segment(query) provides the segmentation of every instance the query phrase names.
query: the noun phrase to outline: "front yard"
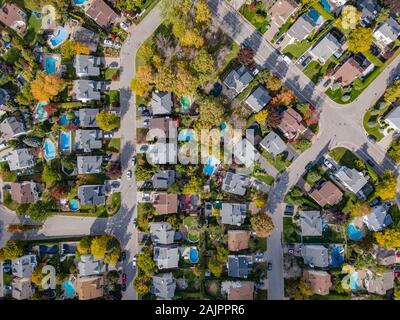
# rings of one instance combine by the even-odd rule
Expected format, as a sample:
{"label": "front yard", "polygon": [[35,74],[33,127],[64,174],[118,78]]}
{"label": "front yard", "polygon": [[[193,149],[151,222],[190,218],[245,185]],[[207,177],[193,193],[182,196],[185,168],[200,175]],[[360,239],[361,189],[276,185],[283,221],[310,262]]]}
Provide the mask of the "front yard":
{"label": "front yard", "polygon": [[270,23],[270,19],[267,12],[263,1],[257,1],[256,4],[252,3],[248,4],[244,4],[240,9],[240,13],[261,33],[265,33],[268,29],[269,23]]}

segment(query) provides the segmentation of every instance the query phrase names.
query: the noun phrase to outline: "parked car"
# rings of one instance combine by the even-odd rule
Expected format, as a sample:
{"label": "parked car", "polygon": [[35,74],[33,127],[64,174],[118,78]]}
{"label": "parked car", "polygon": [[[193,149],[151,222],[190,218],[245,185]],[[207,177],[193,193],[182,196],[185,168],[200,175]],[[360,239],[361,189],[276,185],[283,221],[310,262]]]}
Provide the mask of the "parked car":
{"label": "parked car", "polygon": [[275,44],[278,45],[280,45],[284,39],[286,37],[283,36],[281,37],[277,40]]}
{"label": "parked car", "polygon": [[328,159],[324,159],[324,164],[327,168],[331,169],[335,167],[334,166]]}
{"label": "parked car", "polygon": [[140,151],[145,152],[148,150],[149,146],[147,145],[143,145],[140,147]]}
{"label": "parked car", "polygon": [[143,121],[143,125],[144,127],[148,127],[150,124],[150,119],[144,119]]}
{"label": "parked car", "polygon": [[126,258],[126,251],[122,251],[121,256],[122,260],[124,261]]}
{"label": "parked car", "polygon": [[130,170],[128,170],[126,176],[127,174],[127,178],[129,181],[132,177],[132,171]]}
{"label": "parked car", "polygon": [[251,45],[251,40],[248,38],[247,38],[243,41],[242,46],[242,47],[249,48]]}
{"label": "parked car", "polygon": [[372,143],[376,143],[376,137],[372,135],[368,135],[367,137],[368,141],[370,141]]}
{"label": "parked car", "polygon": [[370,207],[372,207],[376,206],[380,204],[380,200],[377,198],[376,198],[370,202]]}
{"label": "parked car", "polygon": [[300,64],[303,62],[306,56],[304,56],[304,55],[300,57],[297,62]]}
{"label": "parked car", "polygon": [[305,170],[309,171],[307,170],[311,170],[312,166],[313,168],[313,164],[314,163],[310,162],[306,165]]}
{"label": "parked car", "polygon": [[113,136],[114,135],[113,132],[107,132],[103,133],[103,138],[106,139],[111,139]]}
{"label": "parked car", "polygon": [[0,150],[3,149],[7,148],[7,144],[8,143],[4,142],[0,144]]}
{"label": "parked car", "polygon": [[272,271],[272,263],[270,262],[269,261],[267,267],[268,271]]}
{"label": "parked car", "polygon": [[395,82],[400,80],[400,74],[399,74],[395,76],[393,80]]}
{"label": "parked car", "polygon": [[112,47],[114,42],[112,40],[108,39],[104,39],[103,44],[106,46],[108,46]]}
{"label": "parked car", "polygon": [[144,189],[148,189],[152,188],[153,184],[152,185],[152,181],[146,181],[142,184],[141,188]]}
{"label": "parked car", "polygon": [[137,265],[137,257],[134,257],[132,261],[132,264],[135,269]]}
{"label": "parked car", "polygon": [[301,64],[303,67],[307,66],[312,59],[312,57],[310,56],[306,58]]}
{"label": "parked car", "polygon": [[122,276],[122,282],[125,283],[127,279],[126,273],[123,273]]}
{"label": "parked car", "polygon": [[285,55],[284,54],[283,59],[287,64],[290,64],[291,63],[291,59],[287,56]]}
{"label": "parked car", "polygon": [[127,31],[129,29],[130,25],[128,22],[120,22],[120,27],[125,31]]}
{"label": "parked car", "polygon": [[290,204],[287,204],[284,211],[284,215],[287,216],[293,216],[294,212],[294,206]]}
{"label": "parked car", "polygon": [[9,273],[11,270],[11,264],[3,264],[3,272],[5,273]]}
{"label": "parked car", "polygon": [[374,167],[375,165],[375,164],[372,160],[368,159],[366,161],[368,165],[371,165],[369,166]]}
{"label": "parked car", "polygon": [[142,200],[146,202],[146,201],[150,201],[151,197],[151,194],[149,192],[145,192],[143,193],[142,194]]}
{"label": "parked car", "polygon": [[131,161],[131,165],[134,166],[135,166],[136,162],[136,157],[134,157],[136,156],[132,157]]}
{"label": "parked car", "polygon": [[136,228],[138,224],[137,219],[138,218],[134,218],[133,220],[133,224]]}

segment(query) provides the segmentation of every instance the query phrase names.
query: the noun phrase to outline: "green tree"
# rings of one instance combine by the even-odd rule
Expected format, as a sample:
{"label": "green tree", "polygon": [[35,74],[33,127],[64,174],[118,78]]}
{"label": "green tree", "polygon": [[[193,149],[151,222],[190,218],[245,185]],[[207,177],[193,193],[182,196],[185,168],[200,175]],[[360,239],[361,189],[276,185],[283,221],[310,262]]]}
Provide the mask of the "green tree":
{"label": "green tree", "polygon": [[57,162],[53,160],[44,164],[42,175],[42,180],[46,185],[48,187],[52,186],[57,182],[62,180],[62,176],[59,169],[57,165]]}
{"label": "green tree", "polygon": [[376,187],[375,192],[376,196],[381,198],[381,200],[385,201],[394,199],[396,197],[397,183],[396,175],[391,171],[390,170],[386,170],[383,175],[382,179],[378,185]]}
{"label": "green tree", "polygon": [[275,92],[280,90],[282,86],[282,81],[277,77],[273,75],[270,76],[266,78],[268,79],[265,80],[265,84],[268,90]]}
{"label": "green tree", "polygon": [[200,83],[205,83],[215,71],[215,67],[214,62],[212,55],[207,52],[207,51],[203,49],[198,54],[191,63],[191,66],[197,75],[199,79]]}
{"label": "green tree", "polygon": [[167,220],[168,223],[170,223],[171,227],[176,230],[180,230],[182,227],[182,219],[181,219],[176,215],[170,215]]}
{"label": "green tree", "polygon": [[22,241],[16,240],[9,240],[4,247],[0,249],[0,260],[4,261],[5,260],[11,260],[15,259],[24,255],[25,247],[24,243]]}
{"label": "green tree", "polygon": [[121,256],[121,249],[119,245],[114,247],[106,253],[104,260],[104,263],[109,264],[116,265],[119,260]]}
{"label": "green tree", "polygon": [[104,235],[102,236],[98,236],[92,239],[90,250],[92,255],[98,259],[104,259],[108,248],[108,244],[111,238],[110,236]]}
{"label": "green tree", "polygon": [[252,229],[256,232],[257,236],[257,237],[264,238],[269,237],[272,233],[274,229],[274,225],[270,216],[264,213],[259,213],[257,214],[251,216],[253,217],[250,218]]}
{"label": "green tree", "polygon": [[175,85],[175,89],[174,93],[179,97],[187,96],[191,96],[195,94],[198,84],[197,78],[193,76],[189,70],[181,63],[178,67],[177,69]]}
{"label": "green tree", "polygon": [[209,261],[208,266],[208,268],[211,274],[218,278],[221,276],[223,269],[223,268],[222,264],[218,261],[216,257],[212,257]]}
{"label": "green tree", "polygon": [[97,123],[98,127],[102,130],[109,131],[119,128],[120,124],[120,117],[109,112],[104,111],[100,111],[96,116]]}
{"label": "green tree", "polygon": [[161,14],[167,24],[173,23],[173,22],[182,17],[187,17],[187,15],[192,5],[192,1],[190,0],[162,0],[161,7]]}
{"label": "green tree", "polygon": [[195,7],[195,22],[199,24],[208,24],[211,20],[211,12],[209,7],[206,1],[204,0],[200,0],[196,2]]}
{"label": "green tree", "polygon": [[196,176],[191,176],[189,181],[185,184],[183,188],[182,193],[187,194],[198,194],[202,192],[203,187],[204,183],[202,179],[200,177]]}
{"label": "green tree", "polygon": [[148,293],[150,289],[151,283],[151,277],[145,274],[141,274],[143,275],[139,275],[135,278],[134,283],[135,289],[140,296],[142,296]]}
{"label": "green tree", "polygon": [[386,21],[390,16],[390,10],[387,8],[382,8],[379,13],[375,20],[375,23],[378,25]]}
{"label": "green tree", "polygon": [[393,83],[391,87],[387,89],[384,95],[384,100],[390,104],[396,102],[400,97],[400,80],[398,80]]}
{"label": "green tree", "polygon": [[47,219],[47,218],[50,214],[53,209],[54,211],[54,207],[52,202],[45,202],[41,200],[39,202],[33,203],[28,207],[27,214],[29,218],[35,221],[43,221]]}
{"label": "green tree", "polygon": [[217,247],[216,259],[222,264],[226,263],[228,259],[229,251],[223,247],[222,246],[218,246],[220,247]]}
{"label": "green tree", "polygon": [[362,53],[368,53],[373,42],[373,32],[371,28],[365,28],[361,26],[358,26],[350,32],[347,38],[348,47],[351,52],[357,53],[361,52]]}
{"label": "green tree", "polygon": [[77,251],[78,253],[83,255],[84,254],[90,254],[91,250],[91,246],[92,238],[89,236],[84,236],[79,242],[77,246]]}
{"label": "green tree", "polygon": [[370,213],[371,211],[371,209],[368,203],[368,202],[361,200],[357,200],[350,208],[350,215],[353,217],[357,217],[366,215]]}
{"label": "green tree", "polygon": [[355,169],[359,171],[363,171],[366,170],[366,166],[365,162],[359,159],[357,159],[356,161],[355,159],[354,165]]}
{"label": "green tree", "polygon": [[146,275],[151,276],[155,273],[156,267],[151,254],[150,252],[143,252],[137,255],[137,263],[138,269],[143,271]]}
{"label": "green tree", "polygon": [[384,231],[374,233],[374,236],[379,246],[381,246],[387,249],[398,248],[400,247],[400,230],[386,228]]}
{"label": "green tree", "polygon": [[138,68],[135,78],[132,80],[131,87],[132,91],[133,91],[139,96],[145,96],[149,93],[148,92],[152,90],[154,83],[154,81],[152,73],[152,69],[150,65],[143,65]]}
{"label": "green tree", "polygon": [[207,98],[202,99],[199,103],[200,114],[198,119],[195,123],[195,128],[200,129],[210,129],[220,124],[223,119],[224,115],[224,107],[220,104],[218,100],[207,97]]}
{"label": "green tree", "polygon": [[391,143],[390,148],[388,151],[389,156],[392,157],[398,164],[400,161],[400,139],[394,139]]}
{"label": "green tree", "polygon": [[296,300],[300,300],[309,299],[313,294],[313,292],[310,283],[304,280],[305,279],[298,278],[300,279],[290,280],[289,281],[288,285],[285,286],[287,295],[294,298]]}
{"label": "green tree", "polygon": [[155,86],[159,91],[173,92],[175,91],[176,83],[176,77],[174,73],[173,73],[171,69],[165,66],[162,66],[158,71],[155,77]]}

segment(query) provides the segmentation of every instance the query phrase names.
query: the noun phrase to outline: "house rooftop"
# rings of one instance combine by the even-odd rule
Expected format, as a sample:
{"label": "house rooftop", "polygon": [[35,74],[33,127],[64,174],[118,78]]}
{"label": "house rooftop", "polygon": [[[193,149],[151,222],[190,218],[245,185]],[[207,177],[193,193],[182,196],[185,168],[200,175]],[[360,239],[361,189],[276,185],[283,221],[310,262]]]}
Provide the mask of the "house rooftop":
{"label": "house rooftop", "polygon": [[177,212],[178,208],[178,201],[177,194],[163,193],[156,193],[154,199],[153,205],[156,211],[156,213],[161,215],[166,214],[172,214]]}
{"label": "house rooftop", "polygon": [[375,232],[380,231],[388,226],[393,223],[393,222],[392,218],[390,214],[388,214],[388,208],[385,203],[380,205],[374,206],[369,214],[363,217],[363,222],[367,225],[368,229]]}
{"label": "house rooftop", "polygon": [[254,282],[252,281],[224,281],[221,285],[221,291],[225,293],[227,296],[227,300],[254,300]]}
{"label": "house rooftop", "polygon": [[11,171],[24,169],[27,168],[34,166],[34,158],[32,154],[28,148],[23,148],[21,149],[15,149],[11,151],[10,151],[7,162],[8,162]]}
{"label": "house rooftop", "polygon": [[[178,123],[176,120],[169,118],[161,117],[163,118],[151,118],[149,123],[149,127],[158,138],[159,140],[162,139],[171,138],[176,137],[176,132],[174,132],[175,128],[177,127]],[[155,132],[155,128],[156,129],[157,129],[162,132]]]}
{"label": "house rooftop", "polygon": [[228,233],[228,247],[229,251],[237,251],[244,250],[248,249],[249,239],[250,239],[250,235],[249,231],[245,230],[229,230]]}
{"label": "house rooftop", "polygon": [[243,224],[246,217],[247,209],[247,208],[246,204],[242,203],[229,203],[224,202],[222,205],[221,209],[220,214],[222,221],[223,224],[234,225],[239,225]]}
{"label": "house rooftop", "polygon": [[322,234],[322,221],[320,211],[300,211],[300,218],[301,232],[303,236],[321,236]]}
{"label": "house rooftop", "polygon": [[14,116],[10,116],[12,117],[8,117],[5,119],[0,123],[0,127],[1,137],[5,140],[9,140],[18,136],[26,133],[27,132],[25,126],[23,122],[16,120],[18,119]]}
{"label": "house rooftop", "polygon": [[368,292],[381,295],[385,295],[387,291],[393,289],[394,287],[394,274],[392,270],[386,272],[381,276],[374,276],[371,278],[364,279],[365,286]]}
{"label": "house rooftop", "polygon": [[71,40],[85,44],[89,49],[93,52],[97,51],[97,48],[100,38],[99,34],[83,27],[78,25],[72,28],[71,35]]}
{"label": "house rooftop", "polygon": [[25,181],[27,182],[19,182],[21,183],[15,182],[11,183],[11,199],[16,202],[20,204],[27,204],[34,203],[38,201],[38,196],[39,188],[37,184],[33,182]]}
{"label": "house rooftop", "polygon": [[78,197],[80,201],[81,205],[100,205],[105,203],[105,189],[104,185],[83,185],[78,187]]}
{"label": "house rooftop", "polygon": [[16,277],[15,279],[14,277],[11,283],[12,289],[12,297],[17,300],[24,300],[29,299],[32,297],[33,293],[32,285],[31,283],[31,279],[26,277],[22,278],[20,278]]}
{"label": "house rooftop", "polygon": [[229,88],[234,90],[238,93],[239,93],[245,89],[253,79],[253,77],[250,73],[245,66],[241,66],[241,67],[235,70],[232,70],[224,80],[224,84]]}
{"label": "house rooftop", "polygon": [[73,282],[75,290],[78,295],[79,300],[87,300],[99,298],[102,298],[104,294],[104,276],[86,276],[84,277],[77,277]]}
{"label": "house rooftop", "polygon": [[[287,33],[287,35],[298,41],[301,41],[307,38],[307,37],[314,29],[317,25],[321,25],[324,21],[321,15],[315,10],[311,9],[300,16],[296,21],[290,28]],[[312,14],[313,18],[310,17],[310,14]]]}
{"label": "house rooftop", "polygon": [[353,169],[348,168],[344,166],[342,166],[334,175],[342,185],[350,191],[356,194],[361,191],[361,190],[368,182],[368,181],[364,175],[360,172],[353,168]]}
{"label": "house rooftop", "polygon": [[0,21],[8,27],[12,29],[17,32],[22,33],[26,30],[26,25],[27,15],[17,4],[8,2],[3,4],[3,5],[0,9]]}
{"label": "house rooftop", "polygon": [[85,152],[90,152],[93,150],[102,148],[102,142],[103,134],[102,130],[92,129],[91,130],[87,129],[78,129],[80,130],[76,130],[75,137],[76,149],[81,150]]}
{"label": "house rooftop", "polygon": [[153,284],[151,290],[152,293],[157,296],[157,298],[168,300],[172,299],[174,297],[175,293],[176,286],[176,282],[172,275],[172,273],[161,273],[163,274],[159,274],[152,277]]}
{"label": "house rooftop", "polygon": [[78,77],[95,77],[100,75],[101,58],[89,55],[76,55],[74,59],[74,65],[75,71]]}
{"label": "house rooftop", "polygon": [[287,139],[291,140],[295,139],[298,135],[305,132],[307,128],[303,123],[303,120],[301,115],[292,108],[290,108],[281,113],[281,120],[278,126],[278,129],[284,134]]}
{"label": "house rooftop", "polygon": [[344,63],[344,64],[339,67],[333,75],[333,77],[336,81],[340,82],[343,86],[347,86],[351,84],[354,80],[364,72],[364,70],[354,58],[353,57],[349,59]]}
{"label": "house rooftop", "polygon": [[268,92],[266,88],[262,86],[258,86],[248,97],[245,102],[250,106],[253,111],[254,112],[258,112],[266,106],[271,99],[271,97]]}
{"label": "house rooftop", "polygon": [[323,295],[328,295],[330,287],[332,286],[331,277],[329,273],[325,271],[311,270],[305,270],[303,273],[303,279],[309,283],[314,294]]}
{"label": "house rooftop", "polygon": [[228,258],[228,276],[230,277],[241,278],[247,278],[248,276],[252,271],[252,266],[253,262],[251,256],[241,255],[229,255]]}
{"label": "house rooftop", "polygon": [[275,157],[279,154],[287,150],[287,147],[285,143],[274,131],[270,131],[263,139],[260,143],[261,146],[274,157]]}
{"label": "house rooftop", "polygon": [[399,37],[400,33],[400,26],[398,22],[392,17],[390,17],[390,18],[378,27],[375,32],[374,35],[377,33],[381,34],[392,42],[396,40]]}
{"label": "house rooftop", "polygon": [[310,51],[311,54],[317,58],[320,62],[324,63],[335,53],[341,48],[341,45],[337,39],[330,33],[328,33],[325,37],[314,46]]}
{"label": "house rooftop", "polygon": [[77,164],[78,174],[97,174],[101,173],[102,169],[101,167],[102,165],[102,156],[77,156]]}
{"label": "house rooftop", "polygon": [[107,28],[114,24],[119,18],[119,17],[115,11],[103,0],[93,0],[90,5],[88,9],[86,10],[86,14],[91,18],[99,25],[104,28]]}
{"label": "house rooftop", "polygon": [[314,187],[310,193],[310,197],[316,201],[321,207],[328,205],[332,206],[340,202],[343,196],[343,194],[339,188],[334,184],[330,181],[324,181],[324,182]]}
{"label": "house rooftop", "polygon": [[12,274],[17,277],[22,278],[31,276],[37,265],[37,260],[36,255],[33,254],[29,254],[12,260],[11,264]]}
{"label": "house rooftop", "polygon": [[168,222],[154,222],[150,223],[150,232],[152,240],[153,243],[158,244],[168,245],[173,243],[174,241],[175,230],[172,227]]}
{"label": "house rooftop", "polygon": [[167,92],[163,92],[155,91],[152,94],[151,104],[152,112],[153,115],[167,115],[171,113],[173,105],[172,97],[171,93]]}
{"label": "house rooftop", "polygon": [[154,246],[154,254],[153,258],[156,264],[158,269],[169,269],[176,268],[178,267],[179,257],[179,248],[177,247],[160,247],[156,246],[155,248]]}
{"label": "house rooftop", "polygon": [[236,195],[243,196],[245,195],[248,185],[249,187],[250,180],[247,176],[230,172],[227,172],[226,175],[223,180],[222,189],[225,192],[231,193]]}
{"label": "house rooftop", "polygon": [[100,91],[101,93],[102,87],[102,83],[98,81],[81,79],[79,80],[74,80],[73,83],[73,91],[75,99],[81,101],[85,102],[95,100],[100,100],[101,96]]}
{"label": "house rooftop", "polygon": [[91,255],[85,254],[87,255],[81,255],[77,265],[79,276],[87,276],[98,275],[104,273],[105,269],[105,266],[103,262],[103,259],[97,259],[95,258]]}
{"label": "house rooftop", "polygon": [[328,250],[327,248],[321,245],[303,245],[301,252],[305,264],[306,264],[312,267],[316,267],[325,268],[329,266]]}

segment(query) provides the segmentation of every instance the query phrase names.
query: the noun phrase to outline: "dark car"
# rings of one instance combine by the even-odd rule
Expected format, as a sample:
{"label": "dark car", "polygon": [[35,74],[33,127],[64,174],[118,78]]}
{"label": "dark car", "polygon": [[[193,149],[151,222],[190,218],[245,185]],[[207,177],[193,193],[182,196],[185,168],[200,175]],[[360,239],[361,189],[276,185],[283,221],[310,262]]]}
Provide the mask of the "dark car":
{"label": "dark car", "polygon": [[372,135],[368,135],[367,137],[368,141],[373,142],[371,143],[376,143],[376,137]]}
{"label": "dark car", "polygon": [[126,290],[126,285],[124,282],[121,287],[122,291],[125,292]]}
{"label": "dark car", "polygon": [[287,216],[293,216],[294,212],[294,206],[290,204],[287,204],[285,208],[284,215]]}
{"label": "dark car", "polygon": [[377,198],[376,198],[370,202],[370,207],[372,207],[376,206],[380,204],[380,200]]}
{"label": "dark car", "polygon": [[268,271],[272,271],[272,264],[270,261],[267,266]]}
{"label": "dark car", "polygon": [[122,276],[122,282],[125,283],[126,283],[127,277],[125,273],[123,273]]}
{"label": "dark car", "polygon": [[126,254],[127,256],[126,251],[123,251],[121,255],[122,260],[125,260],[126,258]]}
{"label": "dark car", "polygon": [[366,162],[372,167],[376,166],[375,165],[374,162],[369,159],[368,158]]}
{"label": "dark car", "polygon": [[136,228],[138,224],[137,222],[137,218],[134,218],[133,220],[133,224]]}
{"label": "dark car", "polygon": [[277,40],[275,44],[277,45],[281,44],[285,37],[283,36]]}
{"label": "dark car", "polygon": [[251,42],[249,38],[247,38],[243,41],[242,45],[243,47],[248,48],[251,46]]}
{"label": "dark car", "polygon": [[312,59],[312,58],[313,57],[309,56],[300,64],[304,67],[307,66]]}
{"label": "dark car", "polygon": [[306,165],[305,170],[309,171],[307,170],[311,170],[312,166],[313,168],[313,164],[314,163],[310,162]]}

